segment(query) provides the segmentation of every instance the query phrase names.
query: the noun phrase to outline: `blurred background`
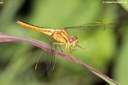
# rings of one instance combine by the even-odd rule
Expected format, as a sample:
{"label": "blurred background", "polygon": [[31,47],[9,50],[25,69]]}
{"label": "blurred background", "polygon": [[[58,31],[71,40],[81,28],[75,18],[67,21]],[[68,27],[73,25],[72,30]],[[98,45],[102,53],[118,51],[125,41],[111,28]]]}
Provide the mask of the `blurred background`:
{"label": "blurred background", "polygon": [[[106,1],[102,0],[0,0],[1,4],[0,5],[0,33],[6,33],[18,35],[35,39],[45,42],[49,40],[48,36],[40,33],[20,26],[16,24],[16,20],[21,20],[38,26],[47,27],[51,27],[55,28],[62,27],[82,25],[87,23],[91,23],[100,22],[105,23],[106,29],[102,31],[97,31],[89,32],[84,29],[80,30],[69,29],[69,32],[74,35],[78,36],[79,44],[82,48],[76,47],[74,51],[73,50],[73,55],[79,59],[101,71],[108,76],[113,79],[117,81],[122,85],[126,85],[128,80],[128,28],[128,0],[110,0],[111,4]],[[58,56],[54,57],[57,60],[47,59],[47,55],[41,56],[41,60],[38,63],[38,70],[33,69],[42,51],[41,49],[35,47],[23,42],[10,42],[8,43],[0,43],[0,85],[61,85],[102,85],[106,85],[107,83],[93,74],[88,70],[77,64],[73,62]],[[51,69],[47,69],[47,66],[51,65],[52,66],[54,65],[54,61],[55,63],[55,67],[48,67]],[[115,3],[112,1],[119,2],[123,3]],[[111,22],[113,25],[109,26]],[[53,61],[50,64],[49,61]]]}

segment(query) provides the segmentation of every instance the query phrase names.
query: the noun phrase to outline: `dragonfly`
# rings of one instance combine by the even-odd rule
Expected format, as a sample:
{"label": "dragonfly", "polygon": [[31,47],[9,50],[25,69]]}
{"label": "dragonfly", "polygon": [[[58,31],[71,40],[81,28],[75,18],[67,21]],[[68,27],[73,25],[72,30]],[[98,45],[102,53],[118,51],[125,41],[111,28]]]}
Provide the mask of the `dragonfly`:
{"label": "dragonfly", "polygon": [[[75,48],[76,46],[80,47],[78,44],[79,40],[78,42],[78,39],[76,35],[70,35],[68,31],[66,30],[69,29],[78,29],[79,31],[79,27],[81,29],[89,29],[87,28],[91,29],[99,27],[103,27],[101,28],[106,29],[105,25],[103,23],[99,22],[93,24],[92,22],[91,26],[89,23],[89,25],[85,24],[87,25],[74,26],[66,27],[62,27],[57,29],[46,27],[41,27],[30,24],[26,22],[21,21],[17,21],[17,25],[18,24],[24,27],[40,32],[47,35],[51,37],[56,41],[58,42],[54,42],[53,45],[65,45],[65,52],[70,52],[73,50],[70,48]],[[51,57],[51,61],[52,63],[55,61],[53,60],[52,60],[54,56],[54,54],[50,54],[52,55]],[[35,71],[37,68],[37,63],[35,66]],[[55,65],[53,63],[52,68],[53,68],[53,70]],[[39,60],[41,56],[39,56],[38,60],[39,62]],[[48,66],[48,70],[50,67],[51,66]],[[43,52],[42,55],[44,52],[43,50]]]}
{"label": "dragonfly", "polygon": [[104,24],[103,23],[99,23],[99,21],[97,24],[93,25],[88,25],[78,26],[64,27],[57,29],[52,29],[48,27],[41,27],[30,24],[22,21],[17,21],[17,25],[18,24],[27,28],[29,28],[36,31],[40,32],[49,36],[56,40],[57,42],[52,43],[54,44],[61,45],[65,45],[65,51],[67,52],[71,52],[71,48],[73,48],[77,46],[81,47],[78,45],[78,39],[76,35],[70,35],[66,29],[73,28],[88,28],[89,27],[90,28],[99,26],[98,27],[101,25],[105,27],[106,28]]}

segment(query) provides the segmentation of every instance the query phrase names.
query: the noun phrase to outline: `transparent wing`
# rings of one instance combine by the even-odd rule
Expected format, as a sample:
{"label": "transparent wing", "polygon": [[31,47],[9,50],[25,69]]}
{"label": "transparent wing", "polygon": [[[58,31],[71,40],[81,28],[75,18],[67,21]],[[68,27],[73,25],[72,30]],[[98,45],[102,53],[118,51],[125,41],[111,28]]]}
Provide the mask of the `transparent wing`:
{"label": "transparent wing", "polygon": [[[53,52],[49,52],[43,51],[42,52],[38,58],[36,63],[35,66],[35,71],[37,72],[37,76],[41,78],[44,78],[45,76],[45,79],[49,79],[51,75],[54,70],[56,61],[55,60],[55,54]],[[52,39],[51,40],[50,38],[49,43],[52,48],[54,48],[53,42],[51,41]]]}
{"label": "transparent wing", "polygon": [[108,26],[113,26],[115,24],[113,23],[105,24],[101,22],[97,22],[95,23],[91,23],[83,25],[75,26],[64,27],[64,29],[74,29],[78,30],[83,29],[81,30],[85,29],[88,30],[92,30],[96,29],[97,31],[97,29],[100,30],[104,30],[108,28]]}
{"label": "transparent wing", "polygon": [[50,76],[52,76],[53,71],[55,66],[55,58],[54,60],[55,56],[52,54],[54,53],[48,52],[43,51],[41,54],[42,55],[38,57],[41,57],[37,63],[36,63],[35,67],[35,71],[38,78],[42,80],[42,78],[45,79],[49,80]]}

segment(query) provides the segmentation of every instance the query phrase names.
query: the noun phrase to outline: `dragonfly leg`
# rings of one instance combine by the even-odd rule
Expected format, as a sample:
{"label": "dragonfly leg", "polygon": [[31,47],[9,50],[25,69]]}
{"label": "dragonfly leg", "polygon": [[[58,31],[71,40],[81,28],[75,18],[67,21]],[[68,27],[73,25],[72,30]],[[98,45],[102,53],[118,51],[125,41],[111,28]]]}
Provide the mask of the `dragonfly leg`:
{"label": "dragonfly leg", "polygon": [[[64,50],[65,53],[70,52],[70,45],[68,44],[66,44],[65,51]],[[56,45],[65,45],[65,43],[60,43],[55,42],[55,43],[52,44]]]}
{"label": "dragonfly leg", "polygon": [[71,52],[70,43],[67,43],[66,46],[65,51],[67,52]]}
{"label": "dragonfly leg", "polygon": [[59,49],[62,53],[63,51],[62,49],[61,46],[66,44],[62,43],[54,42],[53,45],[59,45],[56,47],[59,47]]}
{"label": "dragonfly leg", "polygon": [[54,44],[59,45],[65,45],[65,43],[59,43],[55,42],[52,44],[56,45]]}
{"label": "dragonfly leg", "polygon": [[72,51],[73,53],[73,51],[70,45],[70,43],[67,43],[66,45],[65,52],[68,52],[72,57],[73,55]]}
{"label": "dragonfly leg", "polygon": [[[70,47],[70,43],[67,43],[65,49],[65,51],[63,52],[68,53],[69,52],[72,56],[72,51]],[[54,44],[59,45],[65,45],[65,43],[56,43],[58,42],[52,44],[56,45]]]}

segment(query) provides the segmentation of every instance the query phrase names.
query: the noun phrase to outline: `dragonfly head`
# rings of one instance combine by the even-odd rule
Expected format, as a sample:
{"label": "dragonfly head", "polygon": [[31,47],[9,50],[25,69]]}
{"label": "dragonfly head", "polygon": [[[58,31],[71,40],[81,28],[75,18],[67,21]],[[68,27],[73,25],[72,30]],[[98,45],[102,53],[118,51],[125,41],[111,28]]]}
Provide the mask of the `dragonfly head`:
{"label": "dragonfly head", "polygon": [[73,35],[69,37],[69,42],[71,43],[72,47],[73,47],[77,46],[78,42],[78,38],[74,35]]}

